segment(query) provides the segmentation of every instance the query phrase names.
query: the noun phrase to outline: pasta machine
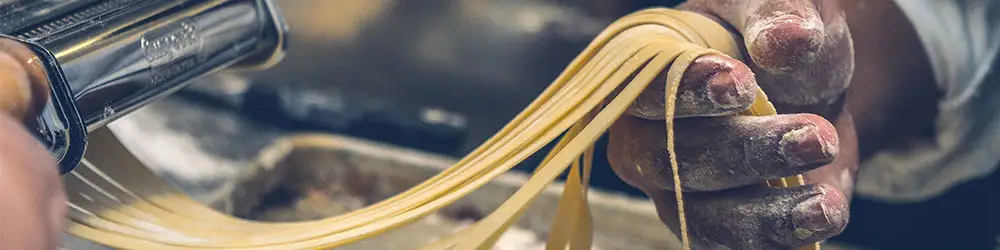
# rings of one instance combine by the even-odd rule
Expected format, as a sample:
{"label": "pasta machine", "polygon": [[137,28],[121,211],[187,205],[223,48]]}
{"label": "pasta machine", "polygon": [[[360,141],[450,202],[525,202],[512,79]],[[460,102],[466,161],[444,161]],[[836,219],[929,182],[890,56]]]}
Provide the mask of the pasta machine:
{"label": "pasta machine", "polygon": [[196,78],[223,69],[262,69],[278,63],[284,53],[287,28],[278,9],[271,0],[1,0],[0,8],[0,39],[7,44],[18,43],[32,52],[50,87],[50,97],[36,118],[29,123],[36,135],[58,160],[62,174],[71,171],[81,161],[87,145],[87,134],[142,106],[176,91]]}

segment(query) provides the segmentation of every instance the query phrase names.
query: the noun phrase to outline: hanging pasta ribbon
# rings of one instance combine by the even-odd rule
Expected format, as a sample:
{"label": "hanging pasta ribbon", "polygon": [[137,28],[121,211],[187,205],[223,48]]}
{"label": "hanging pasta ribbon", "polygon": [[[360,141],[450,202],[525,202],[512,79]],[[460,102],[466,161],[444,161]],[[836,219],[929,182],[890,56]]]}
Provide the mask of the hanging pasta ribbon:
{"label": "hanging pasta ribbon", "polygon": [[[424,249],[490,249],[503,232],[523,214],[530,203],[551,183],[568,168],[569,174],[548,241],[548,249],[591,249],[593,223],[586,199],[595,142],[649,84],[666,84],[666,116],[667,146],[672,167],[678,164],[674,150],[673,115],[678,84],[685,70],[699,56],[713,54],[739,57],[738,47],[727,30],[709,19],[694,13],[660,8],[639,11],[619,19],[596,37],[544,92],[496,134],[452,166],[406,191],[368,207],[335,217],[313,221],[282,223],[247,221],[217,212],[196,202],[172,187],[145,167],[106,128],[90,134],[91,147],[82,166],[65,178],[71,208],[69,233],[111,247],[125,249],[317,249],[341,246],[411,223],[450,204],[507,171],[562,135],[558,143],[527,182],[507,201],[487,217],[451,236],[424,247]],[[676,168],[672,168],[680,223],[680,236],[685,248],[690,248],[683,204],[683,193]],[[754,103],[746,115],[772,115],[776,112],[760,91]],[[802,185],[801,175],[769,182],[777,186]],[[626,36],[622,33],[647,25],[664,27],[664,32],[637,31]],[[667,69],[667,83],[651,83],[663,69]],[[303,139],[295,142],[301,144],[324,144],[322,140]]]}

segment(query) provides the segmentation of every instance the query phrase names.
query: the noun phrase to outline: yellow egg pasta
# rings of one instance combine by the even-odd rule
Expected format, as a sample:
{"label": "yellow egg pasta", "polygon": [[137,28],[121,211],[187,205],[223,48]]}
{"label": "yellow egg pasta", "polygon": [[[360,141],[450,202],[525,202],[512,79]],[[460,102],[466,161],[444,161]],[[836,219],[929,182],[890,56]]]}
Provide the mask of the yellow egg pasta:
{"label": "yellow egg pasta", "polygon": [[[559,142],[527,182],[499,208],[478,222],[449,237],[428,245],[421,249],[490,249],[503,232],[522,215],[536,196],[568,168],[569,173],[548,240],[547,249],[591,249],[593,226],[586,199],[595,142],[649,84],[666,84],[666,125],[668,149],[672,165],[676,166],[678,156],[674,154],[673,112],[677,87],[684,72],[696,57],[709,54],[727,55],[736,58],[740,56],[738,46],[727,30],[711,20],[694,13],[662,8],[653,8],[639,11],[623,17],[612,24],[595,38],[537,98],[501,130],[451,167],[402,193],[362,209],[335,217],[312,221],[281,223],[248,221],[217,212],[191,199],[158,177],[130,154],[106,128],[90,135],[91,147],[82,165],[65,178],[71,209],[68,233],[114,248],[142,250],[155,249],[252,249],[271,250],[294,249],[326,249],[352,243],[415,221],[441,209],[507,171],[557,138]],[[681,228],[679,234],[686,250],[690,248],[684,215],[683,196],[677,170],[672,168]],[[760,91],[754,105],[745,113],[751,115],[774,115],[775,110]],[[768,182],[777,186],[803,185],[801,175]],[[297,136],[295,144],[322,145],[326,141]],[[667,69],[667,82],[651,83],[663,69]]]}

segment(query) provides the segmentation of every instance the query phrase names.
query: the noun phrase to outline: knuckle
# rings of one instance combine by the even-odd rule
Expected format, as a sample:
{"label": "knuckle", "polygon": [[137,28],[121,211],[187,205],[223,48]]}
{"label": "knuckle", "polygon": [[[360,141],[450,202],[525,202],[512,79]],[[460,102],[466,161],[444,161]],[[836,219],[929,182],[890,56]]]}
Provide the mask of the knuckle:
{"label": "knuckle", "polygon": [[659,188],[657,184],[662,184],[657,175],[650,175],[661,171],[666,167],[664,162],[665,150],[664,143],[656,143],[665,141],[665,136],[662,132],[662,125],[659,131],[645,123],[656,123],[636,118],[624,117],[614,124],[609,132],[609,138],[607,151],[609,163],[615,173],[625,182],[640,189]]}
{"label": "knuckle", "polygon": [[[665,74],[662,74],[654,79],[626,110],[627,114],[636,117],[649,120],[665,120],[665,83]],[[678,114],[682,111],[677,110]]]}
{"label": "knuckle", "polygon": [[0,51],[0,86],[4,90],[0,96],[3,102],[0,102],[0,110],[4,111],[18,119],[24,119],[27,115],[28,108],[31,101],[31,96],[30,81],[23,67],[13,57],[6,53]]}

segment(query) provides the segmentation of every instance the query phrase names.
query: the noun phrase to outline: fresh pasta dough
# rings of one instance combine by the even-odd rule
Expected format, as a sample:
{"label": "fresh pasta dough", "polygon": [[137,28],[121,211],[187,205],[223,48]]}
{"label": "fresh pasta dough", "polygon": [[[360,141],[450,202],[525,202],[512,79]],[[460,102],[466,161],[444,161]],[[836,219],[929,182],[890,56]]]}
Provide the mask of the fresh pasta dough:
{"label": "fresh pasta dough", "polygon": [[[740,57],[738,46],[728,31],[711,20],[694,13],[662,8],[640,10],[621,18],[597,36],[531,104],[492,137],[452,166],[406,191],[368,207],[335,217],[312,221],[281,223],[248,221],[217,212],[191,199],[159,178],[129,153],[107,129],[95,131],[90,136],[91,149],[80,167],[65,178],[71,210],[68,233],[111,247],[123,249],[320,249],[341,246],[411,223],[448,205],[505,172],[559,137],[558,143],[527,182],[499,208],[478,222],[449,237],[427,245],[422,249],[490,249],[503,232],[523,214],[530,203],[549,184],[569,168],[569,173],[548,240],[547,249],[591,249],[593,226],[586,196],[595,142],[649,84],[665,84],[667,146],[672,166],[678,165],[674,152],[673,115],[675,98],[680,78],[694,59],[702,55],[716,54]],[[679,234],[686,250],[690,248],[684,214],[683,197],[677,168],[672,168],[681,228]],[[776,112],[761,91],[746,115],[772,115]],[[802,185],[801,175],[768,182],[776,186]],[[664,69],[668,69],[666,83],[650,83]],[[324,144],[323,140],[296,138],[298,144]],[[650,25],[662,27],[660,32],[639,29]],[[634,30],[626,36],[621,33]]]}

